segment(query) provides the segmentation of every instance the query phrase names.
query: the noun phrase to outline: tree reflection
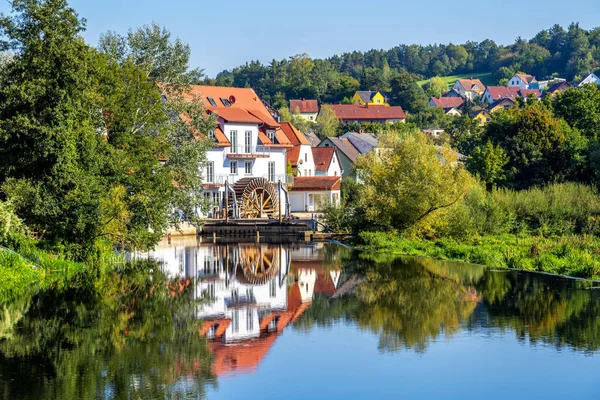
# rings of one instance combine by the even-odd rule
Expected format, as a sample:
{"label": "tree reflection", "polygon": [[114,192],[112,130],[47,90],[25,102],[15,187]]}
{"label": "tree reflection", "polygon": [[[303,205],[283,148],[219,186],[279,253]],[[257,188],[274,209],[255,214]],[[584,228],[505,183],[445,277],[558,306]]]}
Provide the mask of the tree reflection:
{"label": "tree reflection", "polygon": [[[121,270],[95,277],[90,273],[78,275],[63,289],[50,290],[29,298],[25,303],[4,306],[0,328],[0,371],[5,386],[2,392],[4,398],[80,399],[87,398],[155,398],[189,396],[198,397],[203,395],[206,384],[216,384],[210,372],[210,356],[204,340],[199,337],[200,321],[194,317],[196,304],[192,299],[190,282],[170,281],[152,262],[140,262],[126,266]],[[13,321],[20,315],[18,322]]]}

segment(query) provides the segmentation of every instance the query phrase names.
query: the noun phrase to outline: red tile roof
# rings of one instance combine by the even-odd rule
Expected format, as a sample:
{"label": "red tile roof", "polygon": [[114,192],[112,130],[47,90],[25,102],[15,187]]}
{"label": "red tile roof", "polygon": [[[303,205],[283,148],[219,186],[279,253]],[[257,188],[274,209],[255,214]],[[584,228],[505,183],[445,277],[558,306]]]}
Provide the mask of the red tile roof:
{"label": "red tile roof", "polygon": [[339,190],[341,186],[341,176],[311,176],[309,177],[295,177],[293,187],[290,189],[293,191],[302,191],[311,190],[320,191]]}
{"label": "red tile roof", "polygon": [[289,122],[281,122],[280,124],[283,132],[289,140],[291,144],[295,146],[304,144],[310,146],[310,143],[306,137],[297,129]]}
{"label": "red tile roof", "polygon": [[341,120],[398,120],[405,119],[406,115],[400,106],[393,106],[389,107],[385,106],[368,106],[348,104],[343,104],[341,105],[331,105],[331,107],[334,111],[337,117]]}
{"label": "red tile roof", "polygon": [[504,98],[515,99],[519,94],[519,87],[492,86],[488,86],[487,89],[493,100],[496,100]]}
{"label": "red tile roof", "polygon": [[483,93],[484,92],[486,87],[483,84],[479,79],[459,79],[458,81],[463,87],[466,91],[474,91],[479,93]]}
{"label": "red tile roof", "polygon": [[327,171],[332,161],[335,151],[334,147],[322,147],[318,148],[312,148],[313,157],[316,171]]}
{"label": "red tile roof", "polygon": [[300,113],[318,113],[319,109],[318,108],[318,100],[290,100],[290,112],[293,113],[298,108]]}
{"label": "red tile roof", "polygon": [[460,97],[442,97],[440,98],[432,97],[431,100],[434,103],[435,107],[447,109],[445,108],[457,108],[464,104],[464,100]]}
{"label": "red tile roof", "polygon": [[288,162],[294,167],[298,165],[298,161],[300,153],[301,147],[302,146],[298,145],[287,151],[286,156]]}
{"label": "red tile roof", "polygon": [[527,97],[532,94],[537,98],[539,99],[541,96],[541,92],[537,89],[522,89],[520,90],[520,94],[523,98],[527,98]]}
{"label": "red tile roof", "polygon": [[529,84],[537,80],[536,79],[534,76],[527,74],[516,74],[521,80],[527,84]]}

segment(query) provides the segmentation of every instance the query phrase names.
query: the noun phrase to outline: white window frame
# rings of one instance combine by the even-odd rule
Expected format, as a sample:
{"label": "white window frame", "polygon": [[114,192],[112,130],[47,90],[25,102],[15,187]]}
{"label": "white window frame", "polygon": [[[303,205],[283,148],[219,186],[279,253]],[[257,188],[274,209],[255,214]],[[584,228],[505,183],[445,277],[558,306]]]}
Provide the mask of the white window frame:
{"label": "white window frame", "polygon": [[230,133],[231,152],[236,154],[237,150],[238,139],[237,136],[237,131],[235,130],[231,130]]}
{"label": "white window frame", "polygon": [[251,176],[252,174],[252,161],[245,161],[244,166],[244,172],[246,176]]}
{"label": "white window frame", "polygon": [[275,162],[271,161],[268,164],[268,179],[270,182],[274,182],[275,180]]}
{"label": "white window frame", "polygon": [[245,131],[244,141],[245,139],[244,146],[244,153],[252,153],[252,131]]}
{"label": "white window frame", "polygon": [[206,169],[206,182],[209,183],[214,183],[215,178],[214,171],[214,162],[210,161],[211,162],[207,162]]}
{"label": "white window frame", "polygon": [[238,173],[238,162],[236,161],[230,161],[230,174],[233,175],[237,175]]}

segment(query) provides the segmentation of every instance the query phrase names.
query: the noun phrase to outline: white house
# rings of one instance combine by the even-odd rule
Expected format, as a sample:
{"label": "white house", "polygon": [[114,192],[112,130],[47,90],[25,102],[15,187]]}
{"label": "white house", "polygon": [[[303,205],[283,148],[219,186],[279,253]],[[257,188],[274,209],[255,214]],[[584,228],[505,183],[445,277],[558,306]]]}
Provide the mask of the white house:
{"label": "white house", "polygon": [[579,83],[575,86],[579,86],[589,84],[593,84],[600,85],[600,79],[596,74],[592,73],[590,73]]}
{"label": "white house", "polygon": [[281,126],[284,133],[293,146],[286,152],[287,163],[291,165],[293,170],[294,176],[315,176],[315,166],[311,143],[308,139],[289,122],[281,122]]}
{"label": "white house", "polygon": [[315,176],[341,176],[342,172],[341,165],[337,155],[336,149],[333,147],[324,147],[320,148],[312,148],[313,158],[315,166]]}
{"label": "white house", "polygon": [[341,180],[341,176],[315,176],[311,177],[295,177],[293,186],[290,190],[290,207],[293,212],[308,212],[319,211],[321,206],[327,202],[339,204],[340,200]]}
{"label": "white house", "polygon": [[458,93],[461,97],[466,99],[473,100],[477,97],[482,95],[485,90],[485,87],[482,82],[478,79],[458,79],[452,89],[454,91]]}
{"label": "white house", "polygon": [[[204,185],[204,195],[213,202],[213,210],[207,216],[215,216],[216,211],[222,208],[224,203],[225,183],[233,185],[243,178],[264,178],[274,184],[287,181],[286,170],[286,151],[293,147],[279,125],[254,91],[248,88],[239,88],[193,85],[190,92],[186,94],[186,101],[202,101],[208,113],[217,115],[217,123],[214,129],[207,134],[214,141],[214,145],[207,153],[207,161],[201,168]],[[280,193],[279,199],[283,202],[283,197]]]}
{"label": "white house", "polygon": [[521,89],[538,89],[539,87],[538,83],[535,77],[531,75],[525,74],[515,74],[508,82],[508,87],[518,87]]}

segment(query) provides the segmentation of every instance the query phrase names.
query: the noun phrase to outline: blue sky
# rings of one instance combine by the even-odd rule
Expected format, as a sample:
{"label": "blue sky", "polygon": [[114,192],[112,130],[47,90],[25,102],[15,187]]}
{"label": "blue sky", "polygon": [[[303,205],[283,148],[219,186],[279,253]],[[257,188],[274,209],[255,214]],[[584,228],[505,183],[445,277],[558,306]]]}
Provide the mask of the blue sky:
{"label": "blue sky", "polygon": [[[600,2],[596,0],[507,0],[492,2],[469,0],[457,1],[439,0],[419,1],[391,0],[363,1],[349,0],[304,0],[299,2],[262,0],[232,0],[226,1],[184,0],[71,0],[70,4],[87,20],[87,31],[84,36],[90,44],[96,45],[100,34],[108,29],[124,33],[131,27],[137,27],[154,21],[165,26],[176,36],[190,44],[192,51],[192,67],[204,68],[209,76],[254,59],[266,62],[305,52],[314,58],[326,57],[347,51],[377,48],[387,49],[399,44],[461,43],[470,40],[479,41],[489,38],[503,44],[512,43],[517,36],[529,38],[539,31],[557,23],[565,26],[574,21],[587,29],[600,25]],[[0,4],[0,11],[9,11],[8,2],[4,0]]]}

